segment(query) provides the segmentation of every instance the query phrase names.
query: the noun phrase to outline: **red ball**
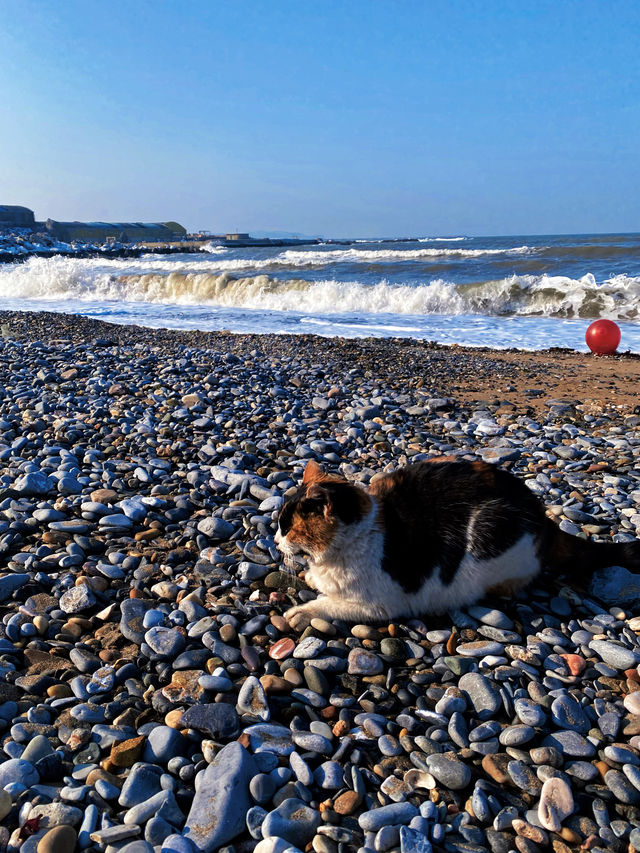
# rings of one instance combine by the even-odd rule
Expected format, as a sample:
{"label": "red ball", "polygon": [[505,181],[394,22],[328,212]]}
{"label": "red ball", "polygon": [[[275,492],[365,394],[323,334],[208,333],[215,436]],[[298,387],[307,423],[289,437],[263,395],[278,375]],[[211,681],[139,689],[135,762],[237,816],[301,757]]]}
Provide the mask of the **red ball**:
{"label": "red ball", "polygon": [[599,355],[607,355],[615,353],[620,342],[621,338],[621,332],[619,326],[613,321],[606,319],[599,319],[590,324],[586,332],[585,339],[587,344],[592,352]]}

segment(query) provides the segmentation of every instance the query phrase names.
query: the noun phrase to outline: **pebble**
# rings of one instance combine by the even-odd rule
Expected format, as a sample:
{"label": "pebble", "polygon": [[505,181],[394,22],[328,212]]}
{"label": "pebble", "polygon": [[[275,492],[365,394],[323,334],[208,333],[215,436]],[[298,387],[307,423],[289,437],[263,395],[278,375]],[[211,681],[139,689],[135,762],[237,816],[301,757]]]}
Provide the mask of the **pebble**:
{"label": "pebble", "polygon": [[375,675],[380,673],[384,670],[384,665],[380,657],[375,654],[364,649],[357,648],[350,651],[348,657],[348,670],[349,674],[358,675]]}
{"label": "pebble", "polygon": [[183,831],[184,837],[193,843],[198,850],[211,851],[234,839],[244,828],[246,814],[252,804],[249,789],[250,780],[258,773],[253,757],[238,742],[231,742],[220,751],[204,771],[202,779],[194,798]]}
{"label": "pebble", "polygon": [[463,674],[458,683],[458,687],[463,693],[467,694],[477,716],[482,720],[490,719],[498,710],[501,707],[502,701],[497,691],[493,686],[490,680],[486,676],[476,673],[469,673]]}
{"label": "pebble", "polygon": [[640,654],[617,644],[602,640],[592,640],[588,645],[603,661],[618,670],[624,670],[636,666],[640,663]]}
{"label": "pebble", "polygon": [[574,809],[574,801],[572,792],[568,783],[561,778],[550,778],[545,781],[542,787],[538,809],[538,818],[543,827],[552,832],[559,832],[564,819],[571,815]]}
{"label": "pebble", "polygon": [[70,825],[58,825],[48,830],[39,840],[37,846],[37,853],[73,853],[76,845],[77,837],[76,831]]}
{"label": "pebble", "polygon": [[471,771],[463,762],[456,760],[453,753],[443,754],[432,754],[427,757],[427,765],[431,774],[441,783],[452,790],[460,790],[465,788],[469,783],[471,779]]}
{"label": "pebble", "polygon": [[312,840],[320,823],[320,814],[298,798],[287,798],[279,806],[268,814],[262,825],[262,833],[265,838],[274,837],[279,837],[302,849]]}

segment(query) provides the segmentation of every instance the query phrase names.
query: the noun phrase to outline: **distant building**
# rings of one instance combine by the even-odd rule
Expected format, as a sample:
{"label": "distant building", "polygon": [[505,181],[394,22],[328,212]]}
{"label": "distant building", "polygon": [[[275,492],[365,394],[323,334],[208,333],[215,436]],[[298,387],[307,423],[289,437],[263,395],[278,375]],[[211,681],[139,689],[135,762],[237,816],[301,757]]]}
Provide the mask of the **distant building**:
{"label": "distant building", "polygon": [[135,222],[117,223],[93,222],[60,222],[48,219],[45,224],[46,230],[54,239],[69,242],[73,241],[90,242],[104,242],[108,240],[116,240],[123,243],[154,242],[168,242],[185,239],[187,233],[185,228],[176,222],[148,223]]}
{"label": "distant building", "polygon": [[26,207],[18,206],[0,205],[0,229],[5,229],[18,227],[21,228],[33,228],[35,224],[34,212]]}
{"label": "distant building", "polygon": [[248,233],[228,233],[230,234],[225,234],[224,239],[228,241],[246,241],[251,239]]}

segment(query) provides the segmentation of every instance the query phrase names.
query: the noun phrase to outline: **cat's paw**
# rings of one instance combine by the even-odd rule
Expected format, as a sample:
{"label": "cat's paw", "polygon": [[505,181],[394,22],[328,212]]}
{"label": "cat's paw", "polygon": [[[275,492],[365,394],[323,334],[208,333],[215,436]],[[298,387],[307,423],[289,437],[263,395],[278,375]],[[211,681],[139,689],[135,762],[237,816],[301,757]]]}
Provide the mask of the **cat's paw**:
{"label": "cat's paw", "polygon": [[290,608],[284,615],[285,618],[289,624],[294,630],[301,631],[307,628],[314,616],[314,612],[305,605],[301,605]]}

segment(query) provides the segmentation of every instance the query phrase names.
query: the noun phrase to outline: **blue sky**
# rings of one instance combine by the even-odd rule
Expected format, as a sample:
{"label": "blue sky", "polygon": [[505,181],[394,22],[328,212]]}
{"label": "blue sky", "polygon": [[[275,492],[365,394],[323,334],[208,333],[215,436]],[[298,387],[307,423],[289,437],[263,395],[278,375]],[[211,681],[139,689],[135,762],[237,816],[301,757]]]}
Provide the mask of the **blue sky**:
{"label": "blue sky", "polygon": [[4,4],[0,34],[0,202],[30,205],[40,219],[179,220],[192,230],[287,230],[330,236],[575,233],[640,230],[640,58],[640,2],[446,0],[317,2],[162,0],[63,0],[10,0]]}

